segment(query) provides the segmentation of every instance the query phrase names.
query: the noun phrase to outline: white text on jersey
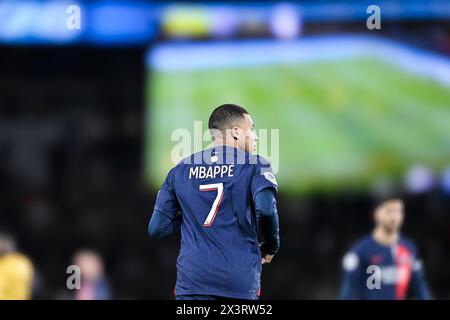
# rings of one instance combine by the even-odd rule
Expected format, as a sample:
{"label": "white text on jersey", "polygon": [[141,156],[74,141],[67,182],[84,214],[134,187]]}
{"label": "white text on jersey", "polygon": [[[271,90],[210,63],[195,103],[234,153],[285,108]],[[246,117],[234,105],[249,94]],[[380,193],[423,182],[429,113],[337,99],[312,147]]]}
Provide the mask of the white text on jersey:
{"label": "white text on jersey", "polygon": [[193,178],[200,179],[213,178],[233,177],[233,171],[234,165],[217,165],[215,166],[208,166],[210,167],[201,166],[191,167],[189,171],[189,179]]}

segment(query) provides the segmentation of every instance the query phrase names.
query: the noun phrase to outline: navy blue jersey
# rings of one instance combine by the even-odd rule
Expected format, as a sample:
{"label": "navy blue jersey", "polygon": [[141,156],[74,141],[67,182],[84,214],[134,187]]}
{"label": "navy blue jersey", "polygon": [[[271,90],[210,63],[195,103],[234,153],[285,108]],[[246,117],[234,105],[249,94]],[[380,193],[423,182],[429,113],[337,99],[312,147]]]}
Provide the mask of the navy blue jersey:
{"label": "navy blue jersey", "polygon": [[217,146],[192,155],[183,160],[169,172],[156,200],[155,209],[160,211],[174,218],[181,213],[181,247],[177,262],[177,279],[175,291],[177,295],[210,295],[246,299],[256,299],[260,288],[261,256],[257,235],[257,221],[254,208],[254,196],[260,191],[266,188],[271,188],[277,191],[277,184],[272,172],[270,164],[261,157],[228,146]]}
{"label": "navy blue jersey", "polygon": [[356,242],[348,253],[344,257],[343,262],[344,276],[341,291],[341,299],[359,299],[370,300],[374,299],[387,300],[401,300],[410,297],[418,299],[430,299],[429,293],[422,269],[422,263],[419,257],[415,246],[412,242],[401,236],[396,244],[391,246],[382,245],[375,240],[371,234]]}

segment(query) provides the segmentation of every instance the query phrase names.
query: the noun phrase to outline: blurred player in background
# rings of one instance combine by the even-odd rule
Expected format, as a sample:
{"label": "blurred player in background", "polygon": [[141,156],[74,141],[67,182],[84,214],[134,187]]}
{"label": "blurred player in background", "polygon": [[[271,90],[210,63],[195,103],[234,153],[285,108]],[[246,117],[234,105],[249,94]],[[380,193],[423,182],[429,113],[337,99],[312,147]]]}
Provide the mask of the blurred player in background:
{"label": "blurred player in background", "polygon": [[[214,146],[184,159],[168,173],[167,177],[158,194],[152,217],[148,228],[151,236],[157,239],[176,233],[181,229],[181,247],[177,262],[177,279],[175,293],[178,300],[230,298],[243,299],[258,299],[260,291],[261,264],[270,263],[279,248],[279,224],[275,198],[278,187],[269,163],[259,156],[252,154],[256,147],[257,138],[251,117],[245,109],[237,105],[225,104],[215,109],[210,116],[208,125],[213,139]],[[258,241],[258,224],[265,240],[260,248]]]}
{"label": "blurred player in background", "polygon": [[372,233],[356,242],[345,256],[343,260],[344,275],[340,295],[340,299],[362,299],[401,300],[411,297],[417,299],[430,299],[430,294],[423,273],[422,264],[415,245],[401,234],[400,230],[404,219],[404,202],[399,198],[394,197],[383,200],[374,210],[375,227]]}
{"label": "blurred player in background", "polygon": [[97,252],[90,250],[84,249],[76,252],[74,256],[74,264],[80,267],[81,273],[81,288],[75,291],[75,300],[106,300],[111,299],[110,285],[104,272],[103,260]]}
{"label": "blurred player in background", "polygon": [[16,251],[16,244],[13,237],[5,233],[0,233],[0,300],[26,300],[31,299],[32,295],[33,279],[33,274],[34,276],[32,261],[23,254]]}

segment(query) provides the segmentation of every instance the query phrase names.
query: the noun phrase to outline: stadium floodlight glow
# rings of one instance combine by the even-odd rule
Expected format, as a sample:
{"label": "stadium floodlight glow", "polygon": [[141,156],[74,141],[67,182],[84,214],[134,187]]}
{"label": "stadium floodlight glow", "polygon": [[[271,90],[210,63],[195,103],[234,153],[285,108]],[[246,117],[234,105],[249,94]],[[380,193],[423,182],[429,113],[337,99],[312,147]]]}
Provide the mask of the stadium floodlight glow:
{"label": "stadium floodlight glow", "polygon": [[280,4],[275,6],[271,18],[270,23],[270,27],[272,32],[277,38],[284,39],[291,39],[295,38],[300,34],[301,30],[300,19],[300,15],[297,9],[293,5],[287,4]]}
{"label": "stadium floodlight glow", "polygon": [[428,167],[421,165],[413,165],[408,171],[405,178],[405,182],[407,190],[414,193],[423,193],[428,191],[432,189],[435,183],[433,172]]}
{"label": "stadium floodlight glow", "polygon": [[441,182],[442,188],[444,192],[445,193],[450,195],[450,167],[449,167],[445,169],[442,175]]}
{"label": "stadium floodlight glow", "polygon": [[212,32],[213,35],[220,38],[225,38],[233,36],[236,33],[238,25],[238,20],[236,12],[230,7],[224,6],[219,6],[211,9],[210,15]]}

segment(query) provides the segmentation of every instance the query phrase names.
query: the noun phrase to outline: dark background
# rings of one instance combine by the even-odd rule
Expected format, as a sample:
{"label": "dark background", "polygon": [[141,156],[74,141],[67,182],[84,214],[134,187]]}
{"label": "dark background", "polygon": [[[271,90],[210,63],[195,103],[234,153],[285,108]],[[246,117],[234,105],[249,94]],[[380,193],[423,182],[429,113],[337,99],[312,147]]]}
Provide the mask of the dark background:
{"label": "dark background", "polygon": [[[0,52],[0,225],[13,233],[22,252],[28,253],[35,265],[37,274],[33,298],[53,299],[70,298],[71,294],[65,287],[67,266],[71,264],[72,255],[79,247],[96,249],[105,259],[106,270],[112,285],[113,297],[117,299],[170,299],[175,282],[175,262],[178,251],[178,237],[160,241],[151,240],[146,232],[157,190],[151,190],[143,180],[143,125],[146,81],[144,57],[150,43],[143,46],[97,48],[93,46],[14,46],[2,44]],[[341,258],[354,240],[372,230],[371,213],[374,202],[369,193],[333,193],[278,197],[281,223],[281,250],[270,265],[264,267],[262,278],[262,297],[273,299],[335,299],[339,290]],[[417,243],[423,258],[427,277],[434,298],[450,298],[450,257],[447,251],[450,246],[450,197],[437,189],[419,195],[406,194],[406,222],[403,231]],[[384,34],[433,51],[450,54],[449,21],[432,20],[388,23],[382,27]],[[306,26],[304,34],[359,29],[356,22],[346,24],[316,23]],[[155,41],[164,41],[164,35],[159,35]]]}

